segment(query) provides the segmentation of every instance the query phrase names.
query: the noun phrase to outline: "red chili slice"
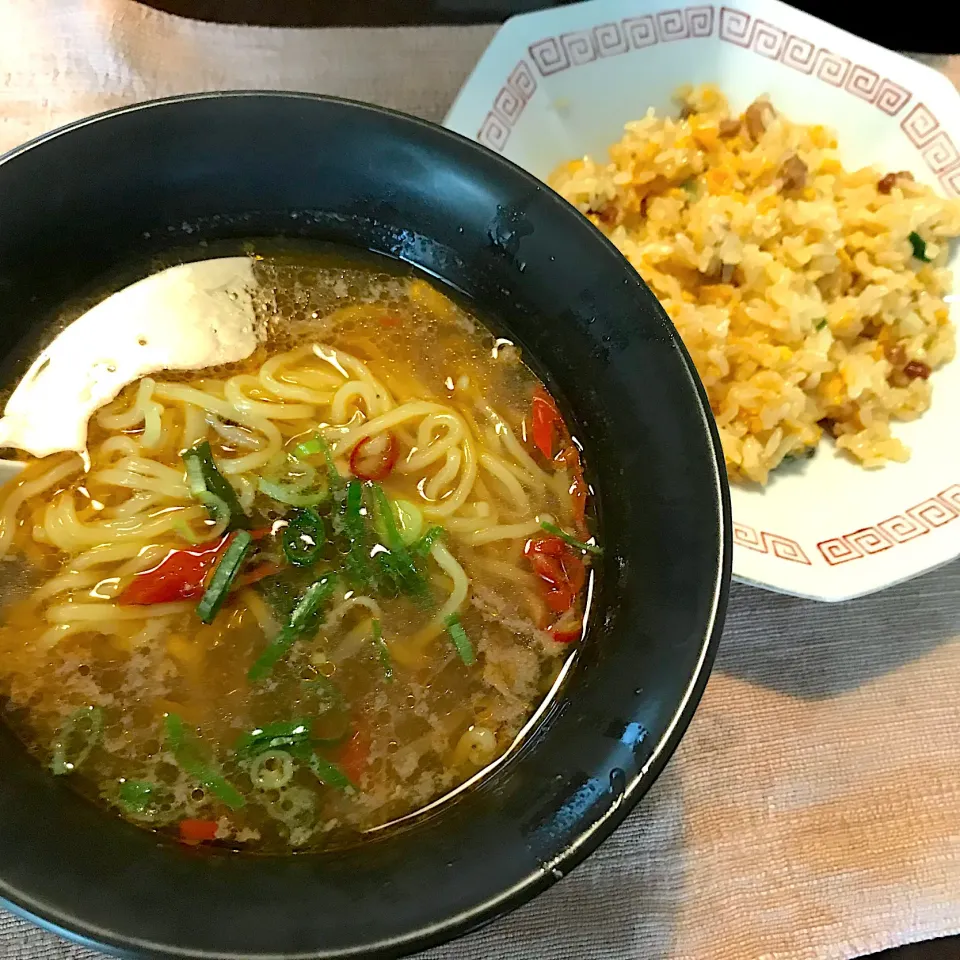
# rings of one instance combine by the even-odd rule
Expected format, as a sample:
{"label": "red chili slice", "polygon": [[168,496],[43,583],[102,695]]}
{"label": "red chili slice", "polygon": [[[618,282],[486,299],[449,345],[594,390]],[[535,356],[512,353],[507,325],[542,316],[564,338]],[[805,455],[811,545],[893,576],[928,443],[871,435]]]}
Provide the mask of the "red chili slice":
{"label": "red chili slice", "polygon": [[[553,399],[542,386],[538,385],[533,394],[531,417],[531,435],[534,445],[548,460],[552,460],[555,466],[562,466],[569,470],[571,475],[570,493],[573,501],[573,513],[578,533],[583,534],[585,530],[584,521],[588,490],[584,480],[579,451],[571,439],[565,423]],[[558,454],[553,454],[555,438],[559,443]]]}
{"label": "red chili slice", "polygon": [[146,605],[198,598],[203,594],[207,577],[215,566],[218,558],[234,534],[228,532],[216,540],[187,549],[173,549],[153,568],[135,574],[132,581],[118,596],[117,602],[122,605]]}
{"label": "red chili slice", "polygon": [[369,734],[364,726],[360,726],[339,750],[336,758],[341,768],[353,784],[358,784],[362,778],[369,762],[370,746]]}
{"label": "red chili slice", "polygon": [[554,462],[558,464],[563,464],[570,472],[571,478],[569,490],[572,499],[573,515],[578,535],[583,536],[586,530],[585,523],[585,514],[588,491],[584,476],[579,452],[576,446],[571,442],[557,455]]}
{"label": "red chili slice", "polygon": [[552,459],[554,428],[558,424],[562,427],[563,423],[562,419],[553,400],[543,387],[538,385],[534,391],[531,414],[531,433],[534,444],[547,459]]}
{"label": "red chili slice", "polygon": [[218,827],[216,822],[196,819],[186,819],[179,822],[179,834],[181,842],[190,845],[195,845],[205,842],[213,841],[216,837]]}
{"label": "red chili slice", "polygon": [[[205,591],[207,582],[221,555],[236,533],[228,532],[217,539],[186,549],[172,549],[155,567],[135,574],[131,582],[117,597],[117,602],[122,605],[148,605],[200,598]],[[235,586],[242,586],[277,572],[279,568],[274,565],[263,564],[237,579]],[[250,532],[253,539],[258,540],[270,534],[272,528],[266,527]]]}
{"label": "red chili slice", "polygon": [[582,618],[572,611],[568,611],[557,622],[547,629],[555,641],[562,643],[569,643],[579,639],[582,634],[583,625]]}
{"label": "red chili slice", "polygon": [[356,478],[366,481],[379,481],[387,477],[395,465],[398,457],[399,449],[396,439],[392,433],[362,438],[354,447],[349,460],[350,470]]}
{"label": "red chili slice", "polygon": [[544,535],[527,540],[524,550],[533,571],[543,582],[545,603],[554,613],[562,614],[570,610],[584,585],[586,576],[583,562],[577,552],[560,538],[552,535]]}

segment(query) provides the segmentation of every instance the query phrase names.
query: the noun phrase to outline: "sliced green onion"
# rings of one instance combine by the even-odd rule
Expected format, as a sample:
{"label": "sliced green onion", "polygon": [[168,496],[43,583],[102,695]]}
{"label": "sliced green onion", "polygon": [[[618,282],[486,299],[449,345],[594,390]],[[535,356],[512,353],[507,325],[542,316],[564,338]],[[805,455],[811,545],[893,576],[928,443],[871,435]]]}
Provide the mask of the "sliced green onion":
{"label": "sliced green onion", "polygon": [[354,525],[356,529],[352,532],[359,534],[363,521],[363,516],[361,512],[364,506],[363,499],[363,490],[361,482],[355,479],[348,482],[346,490],[347,522]]}
{"label": "sliced green onion", "polygon": [[540,526],[546,531],[558,537],[571,546],[580,551],[597,555],[602,555],[603,551],[598,545],[585,543],[568,534],[556,525],[547,521],[541,521]]}
{"label": "sliced green onion", "polygon": [[249,760],[266,751],[280,749],[291,751],[305,744],[311,744],[310,723],[305,720],[296,720],[292,721],[280,721],[264,725],[240,736],[234,747],[234,751],[241,760]]}
{"label": "sliced green onion", "polygon": [[392,599],[400,595],[411,592],[406,588],[406,568],[399,562],[397,556],[381,546],[374,550],[373,562],[375,566],[374,581],[374,589],[380,595]]}
{"label": "sliced green onion", "polygon": [[[287,785],[293,777],[295,768],[293,758],[290,753],[282,750],[268,750],[256,757],[251,763],[250,772],[251,781],[261,790],[268,790],[279,789]],[[276,767],[272,770],[269,765],[272,760]]]}
{"label": "sliced green onion", "polygon": [[209,491],[203,491],[195,497],[208,511],[215,523],[216,534],[211,531],[211,535],[218,535],[223,533],[230,525],[233,514],[227,502]]}
{"label": "sliced green onion", "polygon": [[[394,528],[398,531],[399,538],[403,545],[409,547],[419,538],[423,531],[423,517],[421,511],[413,504],[405,500],[394,500],[387,498],[392,516]],[[378,510],[377,519],[375,525],[377,534],[383,538],[389,544],[387,528]]]}
{"label": "sliced green onion", "polygon": [[785,454],[781,462],[781,464],[810,459],[815,455],[816,449],[812,446],[798,449]]}
{"label": "sliced green onion", "polygon": [[292,629],[302,631],[307,629],[314,622],[322,607],[329,599],[335,588],[338,579],[333,573],[323,577],[309,586],[291,613],[289,624]]}
{"label": "sliced green onion", "polygon": [[244,798],[219,772],[214,766],[203,759],[194,733],[188,731],[179,715],[174,713],[168,713],[165,717],[166,736],[177,763],[187,774],[199,782],[232,809],[237,809],[245,805]]}
{"label": "sliced green onion", "polygon": [[101,708],[92,706],[79,709],[69,716],[59,730],[54,744],[51,768],[54,775],[62,775],[71,773],[85,761],[102,736],[103,728],[103,712]]}
{"label": "sliced green onion", "polygon": [[326,501],[329,497],[329,487],[318,487],[304,491],[297,485],[288,484],[260,477],[257,482],[259,491],[274,500],[288,505],[300,507],[310,507],[318,505]]}
{"label": "sliced green onion", "polygon": [[211,623],[223,604],[252,544],[252,536],[247,530],[241,530],[234,535],[220,558],[207,587],[197,607],[197,614],[204,623]]}
{"label": "sliced green onion", "polygon": [[378,483],[371,483],[371,489],[373,493],[378,522],[382,525],[387,545],[393,552],[404,547],[403,542],[401,538],[392,506],[383,489]]}
{"label": "sliced green onion", "polygon": [[346,564],[349,575],[355,586],[366,589],[374,588],[375,584],[370,559],[372,545],[365,520],[363,490],[362,484],[357,480],[351,480],[346,486],[346,493],[342,513],[342,521],[343,531],[348,541],[348,549]]}
{"label": "sliced green onion", "polygon": [[225,506],[227,523],[234,529],[249,527],[249,521],[240,504],[235,490],[217,469],[209,442],[205,440],[182,452],[182,458],[186,472],[188,486],[193,497],[202,503],[209,510],[216,520],[224,519],[222,511]]}
{"label": "sliced green onion", "polygon": [[288,561],[295,566],[309,566],[319,558],[326,536],[323,520],[314,510],[307,508],[297,510],[288,517],[288,524],[283,530],[281,541],[284,553]]}
{"label": "sliced green onion", "polygon": [[414,556],[421,557],[426,557],[429,553],[434,543],[445,535],[445,529],[441,526],[433,526],[427,530],[423,536],[410,547],[410,551]]}
{"label": "sliced green onion", "polygon": [[299,458],[316,455],[322,453],[324,456],[327,468],[329,489],[338,502],[343,500],[345,491],[345,484],[336,467],[330,446],[324,438],[318,435],[308,440],[300,443],[294,448],[293,455]]}
{"label": "sliced green onion", "polygon": [[382,636],[380,621],[377,617],[372,620],[372,631],[373,641],[383,668],[385,677],[388,682],[393,680],[393,671],[392,658],[389,650]]}
{"label": "sliced green onion", "polygon": [[423,515],[419,508],[410,502],[402,499],[392,501],[392,503],[401,539],[408,548],[416,542],[423,532]]}
{"label": "sliced green onion", "polygon": [[331,448],[324,438],[320,437],[319,441],[326,463],[330,488],[338,502],[344,498],[346,491],[346,486],[344,481],[336,467]]}
{"label": "sliced green onion", "polygon": [[815,325],[815,330],[818,332],[826,327],[828,322],[826,318],[821,318]]}
{"label": "sliced green onion", "polygon": [[336,586],[337,578],[335,574],[328,574],[309,586],[292,610],[289,620],[282,628],[274,640],[264,649],[248,671],[248,680],[254,682],[265,677],[286,654],[295,642],[308,631],[316,621],[322,606],[331,596]]}
{"label": "sliced green onion", "polygon": [[357,788],[338,765],[314,753],[309,761],[311,770],[322,784],[338,789]]}
{"label": "sliced green onion", "polygon": [[271,643],[267,645],[249,669],[246,676],[251,683],[257,681],[268,675],[273,668],[287,653],[299,636],[297,632],[285,626],[280,631]]}
{"label": "sliced green onion", "polygon": [[911,245],[913,256],[917,259],[923,262],[931,262],[932,258],[927,256],[927,246],[926,241],[915,231],[908,234],[908,239]]}
{"label": "sliced green onion", "polygon": [[469,666],[475,662],[476,656],[472,645],[461,623],[457,612],[447,617],[445,623],[455,648],[463,663]]}
{"label": "sliced green onion", "polygon": [[334,737],[317,737],[313,739],[313,744],[323,747],[330,748],[344,745],[353,735],[354,731],[349,728],[343,733]]}
{"label": "sliced green onion", "polygon": [[379,552],[376,558],[378,563],[396,583],[401,592],[422,598],[429,596],[426,582],[417,567],[399,532],[392,506],[380,484],[374,483],[369,487],[372,491],[377,519],[383,528],[391,557]]}
{"label": "sliced green onion", "polygon": [[324,446],[322,442],[319,438],[315,437],[309,440],[299,443],[294,449],[293,454],[299,458],[303,458],[319,454],[324,452]]}
{"label": "sliced green onion", "polygon": [[192,496],[196,497],[207,492],[202,463],[200,454],[196,449],[192,448],[183,452],[181,456],[184,463],[188,488]]}
{"label": "sliced green onion", "polygon": [[171,791],[164,786],[141,780],[124,780],[120,784],[116,799],[131,818],[148,823],[157,825],[180,818],[182,814]]}
{"label": "sliced green onion", "polygon": [[284,482],[293,490],[302,491],[317,485],[317,470],[310,464],[292,455],[288,455],[287,460],[288,468],[293,468],[288,471],[290,478]]}
{"label": "sliced green onion", "polygon": [[143,814],[147,812],[155,800],[158,792],[156,785],[147,781],[133,780],[125,780],[120,786],[118,794],[120,802],[130,811],[137,814]]}
{"label": "sliced green onion", "polygon": [[173,530],[178,533],[181,538],[193,545],[197,545],[208,541],[214,537],[213,527],[207,528],[202,536],[197,533],[183,517],[178,515],[174,519],[172,523]]}

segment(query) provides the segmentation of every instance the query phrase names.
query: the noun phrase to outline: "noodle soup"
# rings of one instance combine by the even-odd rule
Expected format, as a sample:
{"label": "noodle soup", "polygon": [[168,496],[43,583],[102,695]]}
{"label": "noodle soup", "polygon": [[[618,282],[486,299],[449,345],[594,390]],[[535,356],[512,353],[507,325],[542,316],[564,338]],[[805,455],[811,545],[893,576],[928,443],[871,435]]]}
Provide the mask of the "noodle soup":
{"label": "noodle soup", "polygon": [[[471,316],[422,279],[397,274],[376,261],[299,255],[249,259],[250,351],[240,360],[201,369],[168,356],[165,367],[138,376],[84,418],[76,449],[38,447],[40,403],[8,403],[6,418],[45,456],[17,455],[26,465],[0,492],[0,543],[5,569],[0,631],[0,684],[10,722],[43,763],[134,823],[194,842],[279,853],[341,843],[422,809],[471,780],[510,750],[569,662],[583,631],[591,564],[601,552],[588,530],[588,497],[579,452],[549,394],[507,341],[497,340]],[[52,351],[17,389],[41,382]],[[212,328],[219,348],[226,342],[224,319]],[[63,395],[58,422],[76,400]],[[104,369],[120,377],[115,359]]]}

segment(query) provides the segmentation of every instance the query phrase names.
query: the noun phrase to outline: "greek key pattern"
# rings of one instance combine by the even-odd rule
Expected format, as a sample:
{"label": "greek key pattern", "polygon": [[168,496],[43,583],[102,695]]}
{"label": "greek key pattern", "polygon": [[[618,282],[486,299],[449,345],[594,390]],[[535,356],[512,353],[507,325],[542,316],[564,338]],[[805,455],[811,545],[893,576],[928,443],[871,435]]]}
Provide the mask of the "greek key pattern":
{"label": "greek key pattern", "polygon": [[858,560],[889,550],[928,534],[960,517],[960,484],[954,484],[941,492],[875,525],[862,528],[843,535],[820,541],[817,545],[818,550],[829,565],[833,566]]}
{"label": "greek key pattern", "polygon": [[498,152],[503,152],[514,127],[537,88],[536,74],[547,77],[573,67],[638,50],[660,43],[708,37],[715,33],[715,8],[709,4],[661,11],[653,15],[627,18],[542,39],[529,46],[529,60],[522,58],[495,97],[492,105],[477,134],[477,141]]}
{"label": "greek key pattern", "polygon": [[[895,117],[903,113],[913,98],[912,92],[864,65],[857,64],[825,48],[819,48],[809,40],[788,33],[777,26],[732,7],[720,7],[718,36],[720,40],[738,45],[766,58],[778,60],[789,68],[814,77],[870,104],[888,116]],[[924,104],[917,102],[900,123],[901,127],[932,173],[937,175],[947,196],[960,196],[960,154],[948,135],[941,129],[938,121]]]}
{"label": "greek key pattern", "polygon": [[529,59],[522,59],[497,94],[476,138],[490,148],[502,153],[523,110],[537,90],[536,74],[544,78],[565,70],[661,44],[715,36],[827,84],[861,100],[890,117],[903,117],[899,125],[948,196],[960,196],[960,152],[927,106],[915,100],[912,92],[867,66],[859,64],[771,22],[729,6],[698,5],[661,10],[656,13],[613,21],[542,39],[528,45]]}
{"label": "greek key pattern", "polygon": [[797,542],[784,536],[766,531],[759,531],[754,528],[739,522],[733,522],[733,538],[734,544],[759,553],[768,554],[777,558],[806,565],[811,565],[811,561]]}
{"label": "greek key pattern", "polygon": [[801,73],[815,76],[823,82],[847,92],[875,106],[891,117],[898,115],[912,98],[911,93],[891,80],[883,77],[867,66],[856,64],[826,48],[817,46],[809,40],[789,33],[782,28],[732,7],[720,7],[718,36],[721,40],[741,46],[769,59],[778,60],[788,67]]}
{"label": "greek key pattern", "polygon": [[530,45],[529,54],[539,73],[545,77],[595,60],[678,40],[709,37],[715,32],[715,8],[711,6],[694,6],[661,11],[655,14],[629,18],[540,40]]}
{"label": "greek key pattern", "polygon": [[[822,540],[816,544],[816,550],[828,565],[835,566],[885,552],[930,533],[960,517],[960,482],[919,503],[874,525],[861,528],[842,535]],[[733,541],[735,546],[782,560],[808,565],[814,563],[798,542],[781,534],[760,530],[735,520],[733,524]]]}
{"label": "greek key pattern", "polygon": [[532,68],[525,59],[521,59],[511,73],[496,95],[491,108],[478,131],[476,139],[482,144],[498,152],[502,152],[507,143],[512,130],[537,88],[537,83]]}

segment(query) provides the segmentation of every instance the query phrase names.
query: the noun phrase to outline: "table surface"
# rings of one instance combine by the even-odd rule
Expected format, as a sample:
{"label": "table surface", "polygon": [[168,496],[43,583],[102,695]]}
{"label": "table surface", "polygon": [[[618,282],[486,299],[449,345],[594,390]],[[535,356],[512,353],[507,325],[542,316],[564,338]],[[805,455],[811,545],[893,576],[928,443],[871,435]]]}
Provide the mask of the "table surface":
{"label": "table surface", "polygon": [[[233,0],[140,0],[148,5],[177,15],[212,21],[293,27],[362,25],[374,26],[464,22],[498,21],[509,15],[554,4],[547,0],[383,0],[352,0],[347,4],[324,0]],[[871,955],[870,960],[956,960],[960,955],[960,937],[952,937],[907,946]],[[859,14],[873,8],[858,0],[843,5],[846,17],[864,23]],[[945,52],[936,37],[923,36],[918,38],[922,42],[907,46],[931,52]],[[815,0],[808,0],[801,5],[810,11],[819,13]],[[836,6],[831,6],[832,14],[825,18],[840,22]],[[871,39],[883,40],[874,27]],[[906,46],[902,37],[899,47]]]}

